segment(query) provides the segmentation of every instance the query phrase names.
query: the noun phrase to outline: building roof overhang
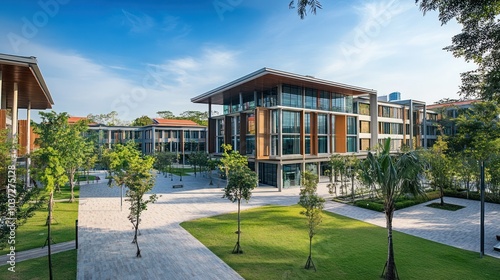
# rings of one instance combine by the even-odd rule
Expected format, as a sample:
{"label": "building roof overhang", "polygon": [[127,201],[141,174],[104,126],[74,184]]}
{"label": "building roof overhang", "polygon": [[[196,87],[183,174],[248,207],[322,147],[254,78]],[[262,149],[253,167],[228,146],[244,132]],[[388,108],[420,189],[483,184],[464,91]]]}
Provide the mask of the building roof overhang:
{"label": "building roof overhang", "polygon": [[250,92],[270,89],[280,84],[288,84],[339,93],[347,95],[358,96],[363,95],[376,94],[376,90],[363,88],[316,78],[311,76],[306,76],[282,71],[269,68],[263,68],[254,72],[212,90],[195,97],[190,100],[194,103],[216,104],[222,105],[225,98],[237,95],[241,92]]}
{"label": "building roof overhang", "polygon": [[1,92],[2,96],[6,96],[6,104],[7,108],[12,108],[13,104],[14,83],[18,83],[18,108],[27,109],[31,102],[31,109],[38,109],[42,110],[47,109],[51,109],[54,103],[49,90],[43,78],[35,57],[28,57],[0,54],[0,66],[2,86],[1,87]]}

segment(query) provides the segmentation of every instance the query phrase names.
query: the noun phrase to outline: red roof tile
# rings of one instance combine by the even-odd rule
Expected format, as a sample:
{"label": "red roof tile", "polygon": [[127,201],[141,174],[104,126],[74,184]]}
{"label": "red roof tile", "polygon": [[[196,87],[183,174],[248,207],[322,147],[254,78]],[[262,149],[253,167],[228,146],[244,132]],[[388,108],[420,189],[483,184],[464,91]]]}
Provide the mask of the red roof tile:
{"label": "red roof tile", "polygon": [[68,119],[68,123],[72,124],[76,123],[81,120],[87,120],[87,118],[85,117],[69,117]]}

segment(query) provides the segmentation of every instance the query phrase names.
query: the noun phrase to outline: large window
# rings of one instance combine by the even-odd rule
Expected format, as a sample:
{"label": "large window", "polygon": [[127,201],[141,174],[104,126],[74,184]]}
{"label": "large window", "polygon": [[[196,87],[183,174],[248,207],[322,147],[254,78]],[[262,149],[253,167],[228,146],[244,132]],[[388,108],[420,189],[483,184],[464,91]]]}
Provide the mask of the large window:
{"label": "large window", "polygon": [[354,136],[347,136],[347,152],[357,152],[356,141],[356,137]]}
{"label": "large window", "polygon": [[347,119],[347,134],[349,134],[353,135],[357,134],[356,121],[356,117],[348,116]]}
{"label": "large window", "polygon": [[325,91],[322,91],[320,92],[319,107],[320,105],[319,109],[324,110],[330,110],[330,93]]}
{"label": "large window", "polygon": [[318,114],[318,134],[326,134],[328,133],[328,129],[327,116],[326,114]]}
{"label": "large window", "polygon": [[300,112],[284,111],[282,112],[283,116],[282,124],[283,126],[283,133],[300,133]]}
{"label": "large window", "polygon": [[318,153],[328,153],[328,136],[318,136]]}
{"label": "large window", "polygon": [[360,133],[370,133],[370,121],[360,121]]}
{"label": "large window", "polygon": [[308,88],[305,91],[305,108],[310,109],[317,109],[317,94],[315,90]]}
{"label": "large window", "polygon": [[277,164],[265,163],[259,163],[259,182],[268,185],[277,187]]}
{"label": "large window", "polygon": [[360,151],[366,151],[370,149],[370,141],[372,140],[368,139],[360,139]]}
{"label": "large window", "polygon": [[282,90],[282,105],[284,106],[295,107],[299,108],[302,107],[302,90],[300,87],[288,85],[283,85]]}
{"label": "large window", "polygon": [[[258,98],[258,106],[265,107],[272,107],[277,105],[277,88],[272,88],[274,89],[263,91],[262,94],[262,99]],[[256,94],[259,96],[260,94],[261,93]]]}
{"label": "large window", "polygon": [[370,114],[370,104],[363,103],[359,103],[359,114],[361,115],[365,115],[369,116]]}
{"label": "large window", "polygon": [[247,117],[247,129],[246,133],[249,134],[254,135],[255,133],[255,115],[253,114],[248,114]]}
{"label": "large window", "polygon": [[282,152],[283,155],[294,154],[300,154],[300,112],[284,111],[282,112],[283,118],[282,123],[283,127],[282,132],[283,130],[282,143],[283,143]]}
{"label": "large window", "polygon": [[328,120],[328,115],[324,114],[318,114],[317,118],[318,122],[318,153],[328,153],[328,123],[327,118]]}
{"label": "large window", "polygon": [[340,112],[344,112],[344,105],[345,96],[341,94],[336,93],[332,93],[332,111]]}

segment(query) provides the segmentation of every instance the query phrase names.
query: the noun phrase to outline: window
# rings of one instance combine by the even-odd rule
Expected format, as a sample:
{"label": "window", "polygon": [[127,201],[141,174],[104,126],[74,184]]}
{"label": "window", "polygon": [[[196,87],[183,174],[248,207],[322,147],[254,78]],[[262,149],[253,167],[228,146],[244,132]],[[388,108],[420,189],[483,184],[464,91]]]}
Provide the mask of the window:
{"label": "window", "polygon": [[362,151],[366,151],[370,149],[370,139],[360,139],[360,150]]}
{"label": "window", "polygon": [[347,134],[349,134],[353,135],[357,134],[356,122],[356,118],[351,116],[348,116],[347,119]]}
{"label": "window", "polygon": [[300,136],[298,135],[283,135],[283,142],[282,140],[283,146],[283,155],[296,154],[300,154]]}
{"label": "window", "polygon": [[255,136],[247,136],[246,139],[246,154],[255,155]]}
{"label": "window", "polygon": [[262,92],[262,100],[259,104],[259,106],[266,107],[272,107],[277,105],[277,88],[273,88],[273,89]]}
{"label": "window", "polygon": [[332,93],[332,111],[340,112],[344,112],[344,100],[345,96],[341,94],[336,93]]}
{"label": "window", "polygon": [[305,108],[310,109],[317,109],[317,100],[316,91],[312,89],[308,88],[305,91]]}
{"label": "window", "polygon": [[328,136],[318,136],[318,153],[327,153],[328,151]]}
{"label": "window", "polygon": [[327,134],[328,132],[327,115],[325,114],[318,114],[318,134]]}
{"label": "window", "polygon": [[255,115],[253,114],[248,114],[247,117],[247,129],[246,133],[249,134],[254,135],[255,133]]}
{"label": "window", "polygon": [[309,113],[305,113],[305,118],[304,122],[305,130],[305,134],[310,134],[311,128],[311,119],[310,115],[312,114]]}
{"label": "window", "polygon": [[282,124],[283,126],[283,133],[300,133],[300,112],[284,111],[282,112],[283,116]]}
{"label": "window", "polygon": [[295,107],[299,108],[302,107],[302,91],[300,87],[288,85],[283,85],[282,90],[282,105],[284,106]]}
{"label": "window", "polygon": [[320,105],[319,109],[324,110],[330,110],[330,93],[326,91],[322,91],[320,92],[319,107]]}
{"label": "window", "polygon": [[360,103],[359,104],[359,114],[361,115],[365,115],[369,116],[370,114],[370,104]]}
{"label": "window", "polygon": [[360,121],[360,133],[370,133],[370,121]]}
{"label": "window", "polygon": [[347,152],[357,152],[356,142],[357,140],[355,136],[347,136]]}

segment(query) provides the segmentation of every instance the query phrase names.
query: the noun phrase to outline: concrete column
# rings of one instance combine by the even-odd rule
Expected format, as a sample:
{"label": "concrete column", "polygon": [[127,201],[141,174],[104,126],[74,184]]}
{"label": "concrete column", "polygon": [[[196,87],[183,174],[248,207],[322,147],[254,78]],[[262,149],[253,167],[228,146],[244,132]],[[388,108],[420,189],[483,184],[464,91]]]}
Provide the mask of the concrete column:
{"label": "concrete column", "polygon": [[282,105],[282,84],[278,84],[277,89],[277,102],[278,104],[276,105]]}
{"label": "concrete column", "polygon": [[29,189],[30,187],[30,167],[31,161],[29,155],[31,151],[30,152],[31,132],[31,126],[30,122],[31,116],[31,103],[29,100],[27,111],[27,134],[26,157],[26,172],[27,170],[26,177],[26,188]]}
{"label": "concrete column", "polygon": [[422,135],[424,142],[423,144],[424,148],[428,148],[428,142],[427,144],[428,138],[427,130],[426,109],[426,105],[424,105],[423,108],[423,128]]}
{"label": "concrete column", "polygon": [[[371,139],[370,146],[371,150],[375,150],[377,146],[378,142],[378,105],[377,94],[375,93],[371,93],[370,96],[370,127]],[[358,132],[359,134],[359,129]]]}
{"label": "concrete column", "polygon": [[413,144],[414,132],[413,134],[414,128],[413,130],[414,126],[413,111],[414,110],[413,103],[412,99],[411,101],[410,99],[409,117],[410,125],[410,141],[409,146],[410,150],[413,150],[414,148]]}
{"label": "concrete column", "polygon": [[282,136],[282,118],[283,120],[282,114],[282,110],[280,107],[278,110],[278,125],[279,123],[278,130],[278,148],[277,146],[278,152],[277,154],[280,158],[282,155],[282,141],[283,143]]}
{"label": "concrete column", "polygon": [[152,126],[152,145],[151,154],[155,154],[156,149],[155,148],[156,141],[155,136],[156,136],[155,133],[155,128],[156,127]]}
{"label": "concrete column", "polygon": [[[12,140],[14,145],[17,145],[18,127],[18,83],[14,83],[13,101],[12,110],[12,129],[11,134]],[[14,148],[11,153],[12,162],[15,166],[17,155],[17,149]]]}
{"label": "concrete column", "polygon": [[256,158],[254,162],[255,166],[255,172],[257,176],[258,180],[257,178],[257,188],[259,185],[260,180],[259,173],[259,163],[257,159]]}
{"label": "concrete column", "polygon": [[241,92],[239,92],[239,111],[243,111],[244,110],[243,107],[243,93]]}

